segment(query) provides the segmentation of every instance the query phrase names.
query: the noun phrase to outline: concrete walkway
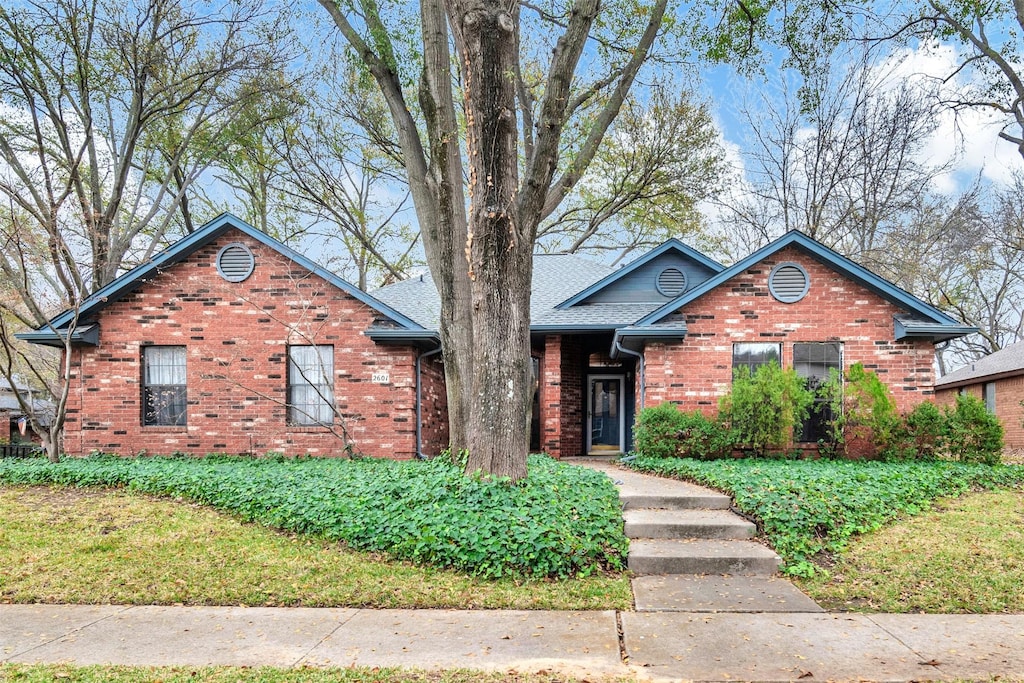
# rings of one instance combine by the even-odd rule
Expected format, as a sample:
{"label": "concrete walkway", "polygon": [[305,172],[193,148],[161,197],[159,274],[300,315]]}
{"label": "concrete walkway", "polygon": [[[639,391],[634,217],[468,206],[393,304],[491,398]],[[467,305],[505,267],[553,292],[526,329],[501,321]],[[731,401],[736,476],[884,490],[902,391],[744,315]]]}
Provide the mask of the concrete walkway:
{"label": "concrete walkway", "polygon": [[893,681],[1006,678],[1024,680],[1024,615],[987,616],[643,612],[555,612],[277,608],[0,605],[0,662],[69,662],[79,664],[385,667],[396,666],[428,669],[461,668],[525,672],[548,671],[588,678],[635,676],[638,680],[767,681],[798,680],[862,680]]}

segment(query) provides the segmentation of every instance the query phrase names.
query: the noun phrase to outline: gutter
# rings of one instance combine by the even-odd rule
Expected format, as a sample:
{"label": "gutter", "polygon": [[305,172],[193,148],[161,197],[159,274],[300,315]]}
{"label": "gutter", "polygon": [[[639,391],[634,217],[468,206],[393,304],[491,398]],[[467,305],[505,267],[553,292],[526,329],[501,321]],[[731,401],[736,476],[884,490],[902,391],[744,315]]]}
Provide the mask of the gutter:
{"label": "gutter", "polygon": [[424,353],[417,354],[415,366],[416,388],[416,432],[415,455],[416,459],[425,460],[430,458],[422,452],[422,389],[421,372],[423,359],[437,354],[441,352],[442,348],[440,346],[432,350]]}
{"label": "gutter", "polygon": [[617,353],[622,353],[638,359],[639,385],[639,409],[643,411],[645,403],[645,388],[646,384],[645,375],[645,358],[643,353],[631,350],[626,348],[621,345],[620,341],[617,336],[613,343],[613,350]]}

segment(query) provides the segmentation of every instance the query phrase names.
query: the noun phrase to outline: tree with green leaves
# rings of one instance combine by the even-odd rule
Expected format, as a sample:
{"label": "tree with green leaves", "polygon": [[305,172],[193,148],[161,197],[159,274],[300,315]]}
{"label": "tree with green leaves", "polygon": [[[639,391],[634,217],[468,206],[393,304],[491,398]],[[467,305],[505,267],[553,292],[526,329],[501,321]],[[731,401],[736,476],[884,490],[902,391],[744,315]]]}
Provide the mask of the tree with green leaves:
{"label": "tree with green leaves", "polygon": [[668,0],[642,4],[575,0],[567,5],[486,0],[421,0],[418,16],[407,16],[407,5],[380,5],[372,0],[319,0],[380,90],[389,111],[401,152],[427,259],[441,299],[440,335],[444,352],[452,448],[468,450],[467,470],[518,480],[526,475],[531,380],[529,310],[533,252],[539,225],[559,207],[585,174],[662,32]]}

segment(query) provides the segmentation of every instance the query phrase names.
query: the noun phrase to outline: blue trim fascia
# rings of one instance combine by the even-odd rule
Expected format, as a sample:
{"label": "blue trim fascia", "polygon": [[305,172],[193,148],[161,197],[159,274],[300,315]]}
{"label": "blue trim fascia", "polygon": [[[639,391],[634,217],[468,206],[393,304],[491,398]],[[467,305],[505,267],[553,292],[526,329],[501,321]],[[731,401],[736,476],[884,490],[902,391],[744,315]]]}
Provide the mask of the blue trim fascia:
{"label": "blue trim fascia", "polygon": [[687,330],[684,324],[684,327],[669,328],[635,327],[633,326],[617,329],[613,338],[611,357],[617,358],[617,347],[631,348],[626,345],[631,342],[638,347],[649,339],[676,339],[681,340],[686,337]]}
{"label": "blue trim fascia", "polygon": [[[68,336],[66,328],[54,328],[49,327],[40,330],[17,333],[13,336],[20,340],[39,345],[59,347],[64,347]],[[71,332],[70,340],[73,345],[84,345],[99,346],[99,324],[90,324],[77,327]]]}
{"label": "blue trim fascia", "polygon": [[427,342],[440,345],[440,336],[436,331],[425,329],[414,330],[387,328],[370,328],[364,331],[364,334],[375,341],[391,343],[399,343],[403,342],[418,343]]}
{"label": "blue trim fascia", "polygon": [[955,326],[914,321],[902,321],[897,316],[894,320],[894,340],[899,341],[906,338],[927,338],[937,342],[957,338],[978,332],[980,328],[965,325]]}
{"label": "blue trim fascia", "polygon": [[639,257],[623,267],[606,276],[570,298],[555,306],[556,309],[564,310],[580,302],[614,282],[634,271],[655,258],[671,250],[679,251],[685,256],[718,273],[724,269],[723,265],[715,261],[698,251],[684,244],[676,238],[671,238],[654,249]]}
{"label": "blue trim fascia", "polygon": [[890,301],[896,302],[917,314],[933,319],[937,324],[962,327],[961,323],[934,307],[800,232],[793,230],[734,264],[690,291],[663,305],[637,322],[636,326],[655,324],[666,316],[705,294],[769,256],[789,246],[796,246],[802,248],[818,261],[840,272]]}
{"label": "blue trim fascia", "polygon": [[169,246],[144,263],[137,266],[88,297],[77,312],[73,309],[64,312],[51,320],[50,326],[60,328],[69,324],[77,315],[80,319],[109,302],[115,301],[129,291],[133,290],[140,281],[186,258],[210,241],[232,228],[236,229],[279,253],[349,294],[358,300],[409,329],[424,329],[419,324],[278,241],[230,213],[222,213],[191,234]]}
{"label": "blue trim fascia", "polygon": [[611,332],[616,330],[623,323],[607,323],[605,324],[560,324],[530,325],[530,333],[591,332]]}

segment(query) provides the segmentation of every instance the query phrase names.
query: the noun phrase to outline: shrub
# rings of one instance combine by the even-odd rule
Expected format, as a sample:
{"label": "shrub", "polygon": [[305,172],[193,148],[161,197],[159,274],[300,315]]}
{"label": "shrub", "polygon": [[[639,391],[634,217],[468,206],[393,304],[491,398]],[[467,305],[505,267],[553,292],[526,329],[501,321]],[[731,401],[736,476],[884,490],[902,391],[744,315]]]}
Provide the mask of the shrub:
{"label": "shrub", "polygon": [[888,386],[882,382],[874,372],[865,368],[862,363],[854,363],[847,372],[843,384],[839,386],[838,377],[834,375],[823,387],[832,407],[833,420],[830,429],[835,452],[850,456],[866,456],[891,455],[896,434],[901,421]]}
{"label": "shrub", "polygon": [[899,422],[895,430],[891,447],[884,455],[889,459],[910,459],[933,460],[938,459],[945,447],[946,418],[934,402],[926,401],[919,404]]}
{"label": "shrub", "polygon": [[637,420],[634,436],[634,446],[638,452],[650,457],[670,457],[678,455],[679,444],[678,435],[685,425],[685,418],[674,403],[666,402],[641,410]]}
{"label": "shrub", "polygon": [[669,457],[680,456],[701,459],[711,459],[730,456],[734,441],[732,432],[718,420],[704,415],[701,411],[683,412],[673,403],[666,402],[641,411],[638,417],[635,435],[636,452],[649,457]]}
{"label": "shrub", "polygon": [[1003,428],[998,418],[987,410],[983,401],[973,396],[962,394],[957,396],[955,406],[945,411],[946,425],[945,434],[947,450],[951,458],[967,463],[998,464],[1001,460],[1003,448]]}
{"label": "shrub", "polygon": [[773,450],[785,449],[792,441],[794,427],[808,417],[810,408],[814,401],[814,395],[792,368],[784,370],[774,362],[761,366],[752,376],[747,367],[736,368],[731,391],[720,399],[720,418],[728,424],[734,434],[738,447],[762,456]]}
{"label": "shrub", "polygon": [[560,463],[545,456],[530,456],[528,477],[515,484],[464,476],[460,468],[445,460],[417,461],[317,459],[254,459],[216,455],[200,459],[151,457],[135,459],[92,455],[58,462],[0,460],[0,483],[20,485],[46,484],[118,487],[149,494],[170,496],[209,505],[250,521],[296,533],[310,534],[343,542],[358,550],[384,552],[395,558],[459,570],[485,577],[516,575],[563,577],[622,567],[627,547],[617,491],[605,474]]}

